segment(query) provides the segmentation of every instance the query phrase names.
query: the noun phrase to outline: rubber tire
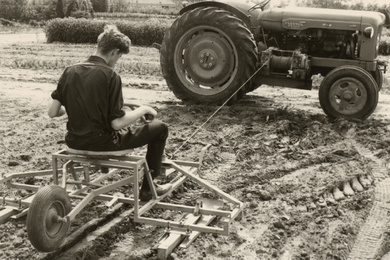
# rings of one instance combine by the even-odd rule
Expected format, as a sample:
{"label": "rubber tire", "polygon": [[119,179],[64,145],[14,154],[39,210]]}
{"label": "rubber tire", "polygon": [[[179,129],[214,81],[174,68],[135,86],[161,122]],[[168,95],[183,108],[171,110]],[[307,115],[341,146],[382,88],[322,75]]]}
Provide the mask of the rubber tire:
{"label": "rubber tire", "polygon": [[[220,104],[224,102],[236,92],[255,71],[257,62],[257,48],[252,33],[241,20],[231,14],[230,12],[213,7],[200,7],[183,14],[175,21],[165,34],[161,47],[160,60],[163,75],[170,90],[174,93],[177,98],[184,100],[190,100],[195,102]],[[220,35],[236,53],[233,57],[236,63],[234,67],[234,71],[228,71],[232,74],[227,83],[223,83],[220,91],[217,87],[205,90],[196,87],[196,83],[192,83],[184,78],[188,73],[188,69],[179,69],[180,62],[192,65],[200,61],[196,59],[188,60],[178,51],[187,37],[192,36],[200,32],[206,32],[200,37],[196,38],[197,41],[204,43],[214,35],[211,34]],[[238,91],[236,95],[229,101],[229,105],[237,101],[249,91],[250,82]],[[195,48],[187,48],[189,53],[190,58],[200,54],[192,50]],[[233,66],[226,61],[225,65],[218,67],[224,69],[228,66]],[[199,80],[202,73],[198,71],[199,77],[192,79]],[[195,42],[192,37],[188,42]],[[219,76],[226,74],[222,73]],[[209,35],[203,36],[208,33]]]}
{"label": "rubber tire", "polygon": [[63,242],[66,236],[70,226],[70,222],[64,223],[56,223],[52,226],[49,226],[49,228],[53,228],[53,231],[48,229],[49,218],[54,209],[62,217],[66,216],[71,210],[71,203],[67,192],[59,186],[55,185],[48,185],[39,189],[29,207],[26,223],[28,236],[31,243],[37,250],[44,252],[50,252],[58,249]]}
{"label": "rubber tire", "polygon": [[[378,103],[379,94],[378,87],[377,83],[370,73],[360,67],[347,65],[345,66],[341,66],[334,69],[327,74],[320,85],[319,94],[320,105],[327,116],[332,119],[340,118],[364,120],[370,116],[374,111]],[[339,80],[344,79],[351,78],[356,80],[360,82],[364,88],[366,92],[367,97],[366,101],[361,109],[352,114],[339,112],[340,111],[332,106],[330,94],[332,87]]]}
{"label": "rubber tire", "polygon": [[382,88],[383,80],[383,74],[382,70],[378,69],[380,68],[378,66],[375,72],[371,72],[371,74],[377,83],[378,87],[379,92]]}

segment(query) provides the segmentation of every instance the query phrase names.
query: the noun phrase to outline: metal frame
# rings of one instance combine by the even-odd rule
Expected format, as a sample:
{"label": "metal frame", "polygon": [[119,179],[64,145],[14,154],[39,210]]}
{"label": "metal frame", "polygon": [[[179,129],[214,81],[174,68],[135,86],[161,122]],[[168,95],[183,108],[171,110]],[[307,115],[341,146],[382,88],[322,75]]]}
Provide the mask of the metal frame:
{"label": "metal frame", "polygon": [[[150,185],[152,189],[152,199],[145,203],[139,201],[139,184],[142,177],[148,178],[149,184],[153,182],[144,156],[114,156],[110,155],[98,156],[79,155],[70,153],[65,149],[52,154],[52,170],[7,174],[0,177],[0,184],[5,184],[11,188],[29,190],[35,192],[41,187],[35,185],[21,184],[14,181],[14,179],[53,175],[53,184],[59,185],[67,191],[70,198],[80,200],[69,214],[58,220],[65,222],[74,220],[79,212],[93,199],[107,201],[106,206],[110,207],[117,203],[133,204],[134,208],[134,222],[166,227],[168,236],[173,234],[159,249],[159,255],[161,259],[165,259],[178,243],[186,239],[187,246],[202,232],[215,233],[229,236],[229,227],[231,222],[242,213],[244,204],[238,200],[202,179],[196,174],[200,166],[204,153],[203,149],[198,163],[178,160],[163,160],[163,166],[168,174],[176,173],[171,181],[172,187],[170,191],[158,197],[154,185]],[[217,209],[210,207],[204,207],[198,203],[194,206],[190,206],[161,202],[166,197],[173,191],[179,188],[187,180],[191,180],[203,187],[217,194],[225,203],[230,205],[231,211]],[[4,223],[9,217],[17,218],[27,214],[28,208],[34,196],[24,199],[0,198],[0,223]],[[143,216],[146,212],[157,208],[188,213],[190,221],[171,221]],[[108,195],[106,193],[126,185],[133,185],[133,198]],[[133,174],[106,185],[99,184],[121,170],[128,170]],[[109,173],[98,176],[90,175],[92,170],[97,170],[102,167],[113,168]],[[211,221],[219,216],[220,227],[208,226]],[[65,161],[59,169],[60,160]]]}

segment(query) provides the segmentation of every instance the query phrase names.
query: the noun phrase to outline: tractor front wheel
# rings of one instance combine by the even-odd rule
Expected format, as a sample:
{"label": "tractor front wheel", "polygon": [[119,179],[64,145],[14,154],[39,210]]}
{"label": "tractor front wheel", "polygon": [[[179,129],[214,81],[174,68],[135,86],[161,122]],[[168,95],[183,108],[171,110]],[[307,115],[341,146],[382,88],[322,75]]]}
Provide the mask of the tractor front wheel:
{"label": "tractor front wheel", "polygon": [[334,69],[326,75],[320,86],[319,93],[319,98],[322,109],[328,116],[333,119],[337,118],[358,119],[363,120],[369,117],[374,111],[378,102],[378,86],[374,78],[370,74],[370,73],[359,67],[353,66],[341,66]]}

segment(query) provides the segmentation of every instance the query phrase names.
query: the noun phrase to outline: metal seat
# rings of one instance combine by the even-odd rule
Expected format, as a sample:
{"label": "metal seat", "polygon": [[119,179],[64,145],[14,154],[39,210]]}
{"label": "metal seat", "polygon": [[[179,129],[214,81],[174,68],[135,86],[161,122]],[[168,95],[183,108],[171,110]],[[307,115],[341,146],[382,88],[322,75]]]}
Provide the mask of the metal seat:
{"label": "metal seat", "polygon": [[133,153],[134,150],[132,149],[121,150],[113,151],[97,151],[81,150],[75,149],[68,147],[67,146],[66,151],[70,154],[78,155],[91,156],[97,156],[101,157],[108,156],[125,156],[129,154]]}

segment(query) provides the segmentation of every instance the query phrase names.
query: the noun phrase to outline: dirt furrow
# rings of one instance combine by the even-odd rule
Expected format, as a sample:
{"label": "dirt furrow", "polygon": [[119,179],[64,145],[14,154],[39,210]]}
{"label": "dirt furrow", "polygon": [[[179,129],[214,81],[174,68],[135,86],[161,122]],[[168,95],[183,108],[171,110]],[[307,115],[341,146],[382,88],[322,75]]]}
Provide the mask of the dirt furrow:
{"label": "dirt furrow", "polygon": [[387,225],[389,218],[388,213],[390,208],[388,204],[390,200],[390,178],[388,178],[388,171],[380,159],[373,155],[371,151],[352,140],[351,141],[354,145],[360,154],[373,161],[373,168],[372,173],[374,180],[378,181],[375,189],[374,204],[364,225],[360,230],[348,258],[350,260],[361,260],[376,259],[384,255],[386,250],[386,238],[385,234]]}

